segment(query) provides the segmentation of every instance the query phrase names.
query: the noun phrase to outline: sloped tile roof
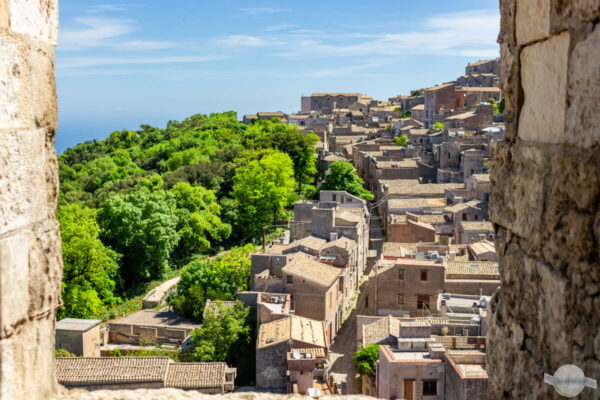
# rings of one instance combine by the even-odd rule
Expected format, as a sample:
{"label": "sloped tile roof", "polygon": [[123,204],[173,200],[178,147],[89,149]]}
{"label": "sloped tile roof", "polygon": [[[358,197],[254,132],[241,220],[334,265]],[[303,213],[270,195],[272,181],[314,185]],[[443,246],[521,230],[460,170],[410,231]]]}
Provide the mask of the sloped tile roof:
{"label": "sloped tile roof", "polygon": [[225,373],[228,366],[222,362],[200,362],[196,363],[172,363],[169,365],[164,387],[186,389],[218,388],[224,385],[225,381]]}
{"label": "sloped tile roof", "polygon": [[56,358],[56,375],[59,383],[68,386],[88,386],[110,384],[155,383],[164,381],[170,361],[169,357],[68,357],[66,358]]}

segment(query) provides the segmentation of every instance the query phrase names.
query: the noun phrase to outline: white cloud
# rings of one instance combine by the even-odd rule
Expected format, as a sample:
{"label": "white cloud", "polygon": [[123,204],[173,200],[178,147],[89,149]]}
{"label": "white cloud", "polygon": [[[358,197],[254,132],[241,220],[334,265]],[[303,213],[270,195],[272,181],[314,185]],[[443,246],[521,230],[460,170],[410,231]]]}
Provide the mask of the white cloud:
{"label": "white cloud", "polygon": [[256,7],[254,8],[240,8],[239,10],[249,15],[253,15],[253,16],[265,14],[272,14],[287,11],[286,9],[267,7]]}
{"label": "white cloud", "polygon": [[216,56],[210,55],[208,56],[178,56],[156,57],[75,57],[61,58],[56,60],[57,69],[78,68],[94,67],[110,65],[130,65],[153,64],[168,64],[191,63],[199,63],[215,61],[223,59],[223,56]]}
{"label": "white cloud", "polygon": [[226,48],[260,47],[272,46],[282,44],[282,42],[274,38],[268,37],[245,35],[227,35],[216,40],[215,42],[218,46]]}
{"label": "white cloud", "polygon": [[295,24],[283,23],[281,24],[273,25],[269,26],[264,29],[266,31],[271,31],[269,32],[276,31],[288,30],[294,28],[298,27]]}
{"label": "white cloud", "polygon": [[286,56],[316,56],[329,57],[379,55],[384,56],[391,56],[395,54],[414,55],[489,57],[497,57],[499,52],[496,40],[499,29],[499,16],[497,10],[483,10],[470,12],[435,15],[425,20],[420,29],[414,31],[395,33],[340,35],[330,34],[315,38],[305,36],[290,44],[290,48],[295,49],[282,54]]}
{"label": "white cloud", "polygon": [[128,7],[114,5],[112,4],[97,4],[99,5],[94,5],[89,8],[90,13],[91,12],[106,11],[127,11]]}
{"label": "white cloud", "polygon": [[138,50],[160,50],[174,47],[177,43],[170,41],[157,41],[135,40],[125,42],[116,46],[123,49]]}
{"label": "white cloud", "polygon": [[59,50],[76,50],[91,47],[95,47],[103,45],[109,40],[132,32],[136,30],[134,22],[128,19],[120,19],[96,17],[80,17],[74,19],[81,27],[77,29],[69,28],[63,28],[60,33],[59,38]]}

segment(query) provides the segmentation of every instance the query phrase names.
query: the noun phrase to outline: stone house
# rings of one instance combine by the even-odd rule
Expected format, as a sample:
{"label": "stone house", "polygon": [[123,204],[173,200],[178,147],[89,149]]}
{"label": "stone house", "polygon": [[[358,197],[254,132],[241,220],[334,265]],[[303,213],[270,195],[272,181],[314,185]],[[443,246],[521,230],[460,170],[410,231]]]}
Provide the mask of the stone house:
{"label": "stone house", "polygon": [[282,270],[282,279],[284,291],[291,295],[291,306],[296,315],[324,322],[325,333],[329,343],[334,337],[341,325],[343,298],[343,287],[340,283],[340,277],[344,270],[321,262],[303,253],[299,252],[295,254],[291,260]]}
{"label": "stone house", "polygon": [[456,101],[456,109],[461,110],[471,110],[483,103],[487,104],[489,99],[492,98],[497,102],[499,102],[501,98],[501,90],[497,87],[470,87],[466,86],[462,87],[457,86],[455,91]]}
{"label": "stone house", "polygon": [[442,113],[444,111],[452,110],[456,108],[455,101],[455,82],[449,82],[432,87],[424,90],[424,114],[422,122],[423,122],[426,128],[431,128],[436,121],[435,116]]}
{"label": "stone house", "polygon": [[436,300],[439,292],[444,287],[445,269],[441,258],[437,259],[399,259],[392,261],[380,261],[371,273],[367,285],[366,310],[369,315],[385,315],[402,316],[435,314],[437,310]]}
{"label": "stone house", "polygon": [[444,117],[443,123],[446,129],[463,129],[468,131],[472,131],[477,133],[481,133],[483,129],[489,126],[493,123],[493,106],[488,103],[478,103],[474,105],[472,110],[465,112]]}
{"label": "stone house", "polygon": [[474,260],[479,261],[487,261],[498,262],[498,256],[493,242],[486,239],[486,240],[476,242],[468,245],[469,252],[470,252]]}
{"label": "stone house", "polygon": [[242,291],[236,293],[236,299],[242,302],[247,307],[249,307],[256,312],[257,317],[256,318],[257,324],[268,322],[277,319],[290,315],[291,305],[291,298],[290,294],[284,293],[276,293],[252,291]]}
{"label": "stone house", "polygon": [[445,399],[450,400],[464,400],[475,399],[488,400],[488,374],[486,366],[486,353],[480,350],[450,350],[444,355],[445,367]]}
{"label": "stone house", "polygon": [[304,395],[311,394],[310,391],[316,389],[320,395],[329,395],[337,392],[336,388],[329,376],[329,367],[325,348],[291,348],[287,355],[287,374],[289,377],[287,393]]}
{"label": "stone house", "polygon": [[290,223],[290,234],[293,241],[312,235],[330,241],[343,237],[347,237],[357,243],[357,279],[360,280],[365,269],[369,243],[369,228],[367,222],[369,212],[366,205],[366,201],[342,191],[320,191],[320,201],[299,201],[294,204],[294,218]]}
{"label": "stone house", "polygon": [[207,394],[222,394],[233,391],[236,370],[221,362],[207,363],[175,363],[168,357],[69,357],[55,359],[57,381],[69,389],[99,390],[175,388],[185,390],[192,390]]}
{"label": "stone house", "polygon": [[256,114],[258,119],[265,120],[270,120],[274,118],[278,119],[283,122],[287,122],[286,115],[286,114],[280,111],[276,111],[278,112],[257,112]]}
{"label": "stone house", "polygon": [[405,243],[428,242],[434,242],[436,239],[436,228],[432,225],[428,223],[419,221],[419,216],[411,213],[404,215],[393,215],[387,230],[386,231],[386,241]]}
{"label": "stone house", "polygon": [[481,60],[474,63],[468,65],[465,69],[465,74],[478,73],[491,73],[498,76],[499,70],[499,59],[493,59],[491,60]]}
{"label": "stone house", "polygon": [[102,320],[91,320],[68,318],[64,318],[56,323],[55,338],[55,343],[56,349],[62,348],[78,356],[89,357],[100,357],[100,332],[99,327]]}
{"label": "stone house", "polygon": [[280,389],[287,390],[289,379],[287,375],[288,368],[287,363],[287,355],[293,348],[313,349],[316,355],[319,351],[327,354],[328,343],[325,334],[324,322],[293,315],[261,324],[258,331],[256,354],[256,387],[260,389]]}
{"label": "stone house", "polygon": [[245,114],[243,117],[242,122],[247,125],[249,125],[253,123],[254,121],[258,119],[258,116],[255,114]]}
{"label": "stone house", "polygon": [[423,104],[418,104],[420,105],[416,105],[409,109],[411,114],[411,118],[415,120],[420,122],[424,122],[425,116],[425,105]]}
{"label": "stone house", "polygon": [[497,86],[498,78],[496,74],[492,73],[482,73],[474,72],[472,73],[466,74],[456,79],[456,85],[460,87],[488,87]]}
{"label": "stone house", "polygon": [[457,261],[446,258],[444,261],[445,272],[444,283],[442,289],[447,292],[464,295],[487,296],[491,296],[501,284],[499,271],[497,262],[479,261]]}
{"label": "stone house", "polygon": [[191,333],[195,329],[200,328],[200,325],[177,314],[169,311],[141,310],[117,321],[108,323],[108,342],[112,344],[117,344],[136,345],[145,342],[160,344],[181,344]]}
{"label": "stone house", "polygon": [[458,226],[456,239],[458,243],[466,244],[475,242],[483,240],[492,240],[494,237],[494,231],[492,223],[488,221],[461,221]]}
{"label": "stone house", "polygon": [[371,97],[358,93],[313,93],[310,97],[304,96],[301,99],[301,112],[315,111],[319,111],[325,114],[331,114],[334,108],[350,108],[355,105],[362,112],[367,112],[372,99]]}
{"label": "stone house", "polygon": [[404,399],[408,400],[427,399],[444,399],[444,375],[445,371],[444,358],[445,351],[444,347],[428,337],[426,338],[398,338],[397,345],[380,345],[379,350],[379,359],[377,363],[376,382],[377,397],[383,399]]}

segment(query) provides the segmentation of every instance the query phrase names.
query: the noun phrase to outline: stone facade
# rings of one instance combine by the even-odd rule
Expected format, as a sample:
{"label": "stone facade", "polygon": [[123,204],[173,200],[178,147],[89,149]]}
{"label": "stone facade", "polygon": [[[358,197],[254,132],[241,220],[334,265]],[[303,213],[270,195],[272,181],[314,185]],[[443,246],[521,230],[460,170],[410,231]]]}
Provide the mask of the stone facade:
{"label": "stone facade", "polygon": [[[491,301],[488,331],[489,398],[543,399],[560,397],[542,379],[544,373],[552,374],[563,364],[577,364],[588,377],[600,377],[600,287],[599,263],[600,219],[600,102],[598,98],[600,87],[600,5],[597,1],[521,0],[501,1],[500,64],[501,87],[506,99],[506,133],[504,141],[494,143],[492,149],[490,216],[495,228],[502,283],[502,288]],[[580,398],[598,398],[600,392],[585,388]]]}
{"label": "stone facade", "polygon": [[54,374],[54,343],[55,311],[61,304],[60,296],[62,273],[62,262],[59,227],[55,217],[58,188],[57,160],[54,148],[54,137],[57,126],[57,113],[54,71],[54,49],[58,34],[58,13],[56,0],[11,1],[0,2],[0,237],[0,399],[36,399],[56,397],[58,388]]}

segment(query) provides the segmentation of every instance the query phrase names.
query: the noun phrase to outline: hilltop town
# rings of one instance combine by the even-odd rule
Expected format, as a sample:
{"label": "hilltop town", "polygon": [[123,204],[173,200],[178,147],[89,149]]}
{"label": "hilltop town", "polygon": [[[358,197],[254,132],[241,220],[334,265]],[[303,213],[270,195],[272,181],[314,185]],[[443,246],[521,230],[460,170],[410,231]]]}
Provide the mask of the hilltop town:
{"label": "hilltop town", "polygon": [[[300,113],[264,112],[243,116],[242,123],[250,127],[262,121],[288,125],[305,136],[315,135],[315,166],[322,171],[315,194],[293,202],[286,222],[283,215],[275,213],[273,225],[262,224],[262,236],[250,250],[233,250],[248,261],[248,283],[230,297],[204,295],[193,300],[202,302],[202,316],[189,314],[174,298],[190,302],[191,292],[182,290],[186,277],[176,276],[148,292],[142,302],[142,309],[110,320],[62,318],[56,328],[57,354],[80,357],[57,357],[58,382],[68,387],[93,389],[173,387],[210,393],[223,393],[238,390],[306,394],[362,394],[382,398],[419,399],[423,398],[452,399],[485,398],[487,389],[486,354],[486,306],[500,283],[493,228],[488,216],[490,145],[504,137],[504,101],[498,85],[498,59],[474,62],[455,80],[381,101],[359,93],[317,93],[301,98]],[[243,309],[251,332],[246,356],[254,365],[185,357],[186,349],[197,349],[208,334],[227,335],[227,331],[210,331],[217,320],[230,318]],[[364,186],[360,188],[331,183],[343,172]],[[235,262],[226,252],[215,259],[225,265]],[[169,351],[179,352],[180,358],[169,356]],[[202,331],[203,340],[193,332]]]}

